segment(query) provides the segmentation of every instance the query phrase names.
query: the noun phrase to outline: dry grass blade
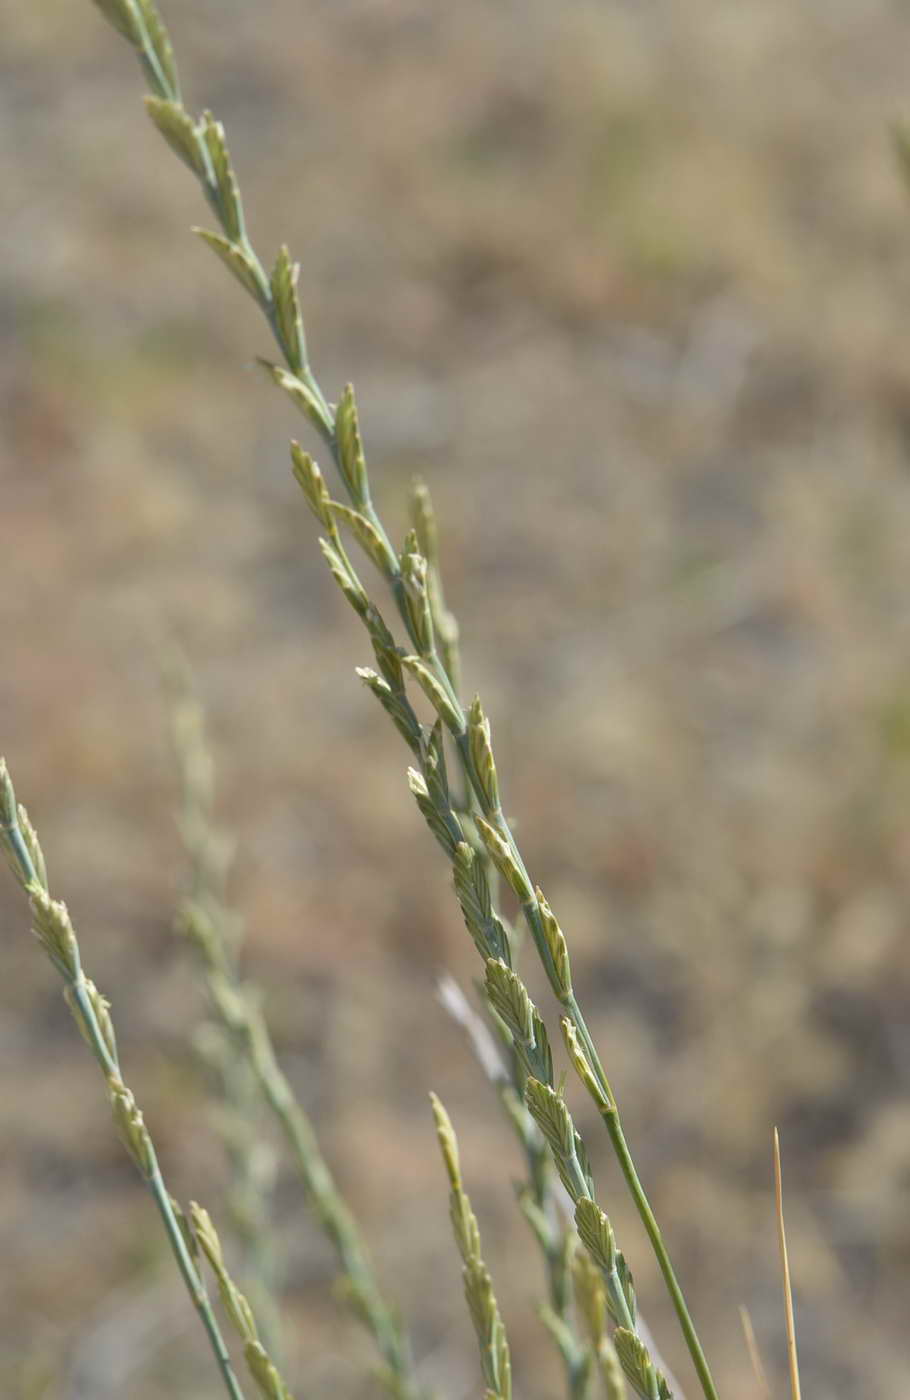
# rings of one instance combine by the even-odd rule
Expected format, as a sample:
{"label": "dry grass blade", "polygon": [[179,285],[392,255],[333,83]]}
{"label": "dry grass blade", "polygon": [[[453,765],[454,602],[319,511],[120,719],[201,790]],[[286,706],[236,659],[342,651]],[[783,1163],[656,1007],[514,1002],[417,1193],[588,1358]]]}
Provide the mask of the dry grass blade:
{"label": "dry grass blade", "polygon": [[739,1312],[747,1349],[759,1392],[760,1400],[771,1400],[771,1392],[762,1361],[750,1313],[746,1305],[740,1305]]}
{"label": "dry grass blade", "polygon": [[167,658],[166,676],[173,695],[172,730],[183,792],[178,824],[189,867],[188,889],[178,908],[174,931],[194,947],[207,989],[210,1013],[194,1030],[194,1047],[216,1089],[217,1105],[213,1124],[224,1146],[230,1172],[224,1199],[224,1215],[240,1248],[239,1263],[264,1344],[273,1354],[281,1351],[279,1312],[275,1298],[276,1262],[269,1202],[277,1169],[277,1156],[263,1129],[264,1112],[259,1087],[243,1043],[218,1013],[218,1000],[224,978],[235,983],[243,936],[242,922],[227,903],[226,886],[235,844],[214,823],[214,764],[207,744],[203,709],[194,696],[185,663],[176,652]]}
{"label": "dry grass blade", "polygon": [[791,1282],[783,1210],[782,1180],[780,1147],[778,1130],[775,1128],[773,1137],[776,1216],[783,1280],[787,1337],[789,1375],[792,1400],[801,1400],[801,1392]]}

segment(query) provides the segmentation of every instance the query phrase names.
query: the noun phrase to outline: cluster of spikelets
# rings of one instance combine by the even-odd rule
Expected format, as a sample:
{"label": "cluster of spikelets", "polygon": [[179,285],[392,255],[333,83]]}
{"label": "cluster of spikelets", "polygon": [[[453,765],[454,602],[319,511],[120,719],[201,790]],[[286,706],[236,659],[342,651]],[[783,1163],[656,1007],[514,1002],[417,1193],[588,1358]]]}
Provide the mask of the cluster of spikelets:
{"label": "cluster of spikelets", "polygon": [[[135,49],[152,90],[146,105],[156,127],[197,179],[221,231],[196,230],[263,310],[284,363],[262,362],[320,438],[348,499],[336,501],[316,460],[296,442],[290,444],[293,472],[324,534],[319,542],[332,575],[368,633],[376,664],[357,673],[388,715],[409,751],[408,782],[418,808],[450,864],[458,903],[482,964],[489,1032],[465,1006],[458,1011],[476,1043],[521,1147],[527,1173],[519,1201],[545,1262],[547,1301],[540,1313],[562,1357],[569,1400],[585,1400],[599,1389],[611,1400],[633,1394],[651,1400],[679,1395],[638,1314],[632,1276],[597,1196],[587,1153],[555,1076],[550,1036],[516,966],[523,923],[562,1011],[560,1027],[568,1059],[596,1106],[663,1275],[705,1400],[717,1400],[717,1392],[662,1237],[633,1163],[617,1105],[574,991],[567,941],[549,903],[530,877],[502,806],[490,724],[479,699],[462,706],[457,626],[444,600],[435,518],[427,489],[414,487],[411,530],[396,551],[373,501],[353,390],[347,385],[335,405],[326,398],[310,366],[297,292],[298,267],[284,247],[268,272],[250,242],[223,128],[208,111],[197,119],[184,107],[169,36],[151,0],[95,0],[105,17]],[[402,1400],[426,1400],[431,1394],[417,1370],[405,1328],[377,1282],[355,1223],[338,1190],[310,1123],[278,1064],[259,999],[238,973],[239,927],[224,898],[226,843],[213,824],[211,767],[198,708],[185,694],[177,706],[177,747],[185,785],[181,827],[193,874],[179,926],[195,949],[207,986],[215,1036],[210,1042],[236,1115],[232,1159],[246,1205],[234,1214],[244,1221],[259,1299],[254,1309],[230,1276],[212,1218],[195,1202],[185,1213],[167,1191],[149,1131],[121,1072],[109,1006],[82,968],[80,948],[65,906],[51,895],[38,837],[15,796],[5,765],[0,766],[0,840],[30,904],[34,933],[64,982],[66,1001],[106,1080],[116,1126],[156,1205],[191,1299],[203,1323],[227,1392],[236,1400],[245,1395],[207,1289],[203,1263],[213,1275],[225,1318],[239,1338],[250,1381],[265,1400],[288,1400],[291,1394],[270,1351],[263,1212],[257,1209],[255,1135],[243,1129],[260,1102],[276,1117],[297,1166],[311,1207],[336,1252],[349,1302],[375,1341],[385,1388]],[[508,1342],[461,1175],[455,1134],[444,1107],[433,1097],[437,1132],[450,1185],[451,1212],[488,1400],[511,1400],[511,1367]],[[387,586],[405,644],[400,644],[352,562],[345,539],[353,539]],[[413,701],[415,685],[436,717],[424,724]],[[500,887],[517,911],[514,927],[499,905]]]}

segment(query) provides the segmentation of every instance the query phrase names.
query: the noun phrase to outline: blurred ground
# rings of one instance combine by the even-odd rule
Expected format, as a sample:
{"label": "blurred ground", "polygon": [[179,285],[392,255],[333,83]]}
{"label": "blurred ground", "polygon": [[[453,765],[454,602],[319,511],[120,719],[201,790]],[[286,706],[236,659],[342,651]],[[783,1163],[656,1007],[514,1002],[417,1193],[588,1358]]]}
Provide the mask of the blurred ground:
{"label": "blurred ground", "polygon": [[[463,622],[467,686],[483,691],[525,853],[565,926],[642,1172],[670,1238],[725,1397],[755,1397],[735,1307],[747,1303],[782,1394],[783,1333],[770,1196],[770,1128],[781,1125],[805,1390],[819,1400],[895,1396],[910,1365],[905,1321],[910,1250],[910,966],[907,949],[910,770],[910,374],[910,213],[892,164],[887,128],[910,93],[908,16],[894,0],[603,3],[467,0],[454,7],[407,0],[198,0],[168,7],[188,102],[225,120],[257,245],[269,254],[286,238],[299,258],[312,357],[330,394],[355,379],[382,510],[401,531],[409,476],[424,473],[442,514],[449,599]],[[314,527],[289,476],[285,440],[302,425],[251,364],[271,346],[244,297],[186,228],[207,217],[192,183],[145,120],[135,62],[87,2],[1,3],[0,166],[5,194],[0,279],[2,498],[0,737],[98,981],[113,1001],[124,1059],[177,1194],[216,1206],[223,1173],[189,1043],[201,1000],[169,925],[182,874],[155,637],[171,627],[192,654],[220,748],[224,818],[241,837],[236,890],[285,1061],[365,1222],[380,1268],[412,1320],[427,1372],[456,1396],[477,1394],[477,1375],[425,1095],[433,1086],[451,1108],[517,1358],[517,1393],[530,1399],[559,1393],[558,1373],[533,1311],[541,1278],[510,1193],[519,1164],[493,1102],[432,992],[443,967],[468,984],[476,968],[442,865],[407,796],[402,747],[353,675],[368,649],[317,555]],[[0,1390],[14,1396],[147,1400],[218,1392],[147,1203],[111,1132],[99,1083],[7,882],[2,886]],[[327,1299],[332,1267],[288,1176],[279,1191],[293,1377],[307,1396],[368,1396],[369,1346]],[[602,1146],[595,1165],[648,1315],[684,1380],[688,1374],[648,1256]]]}

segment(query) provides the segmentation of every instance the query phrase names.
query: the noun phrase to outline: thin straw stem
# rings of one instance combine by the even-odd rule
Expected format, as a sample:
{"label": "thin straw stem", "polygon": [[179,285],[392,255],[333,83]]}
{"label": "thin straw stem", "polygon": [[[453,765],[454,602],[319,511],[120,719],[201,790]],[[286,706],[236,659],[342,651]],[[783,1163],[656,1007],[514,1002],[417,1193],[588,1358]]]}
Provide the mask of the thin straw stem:
{"label": "thin straw stem", "polygon": [[776,1215],[778,1239],[781,1259],[785,1311],[789,1376],[792,1400],[801,1400],[801,1392],[794,1311],[783,1208],[782,1173],[779,1134],[775,1126],[773,1137],[773,1149]]}
{"label": "thin straw stem", "polygon": [[749,1309],[744,1305],[740,1305],[739,1312],[747,1350],[761,1400],[771,1400],[771,1391],[763,1363],[754,1327]]}

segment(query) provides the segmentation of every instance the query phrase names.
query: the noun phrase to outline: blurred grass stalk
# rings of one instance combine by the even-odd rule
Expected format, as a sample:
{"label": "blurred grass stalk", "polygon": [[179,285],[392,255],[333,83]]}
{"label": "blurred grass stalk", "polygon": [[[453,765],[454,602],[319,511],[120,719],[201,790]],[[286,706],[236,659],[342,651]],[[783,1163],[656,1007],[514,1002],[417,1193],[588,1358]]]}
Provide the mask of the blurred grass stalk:
{"label": "blurred grass stalk", "polygon": [[181,1209],[169,1194],[159,1166],[152,1140],[133,1095],[122,1078],[109,1004],[83,970],[77,938],[66,906],[50,896],[45,863],[39,840],[24,808],[18,805],[5,761],[0,757],[0,841],[13,874],[29,899],[34,934],[63,980],[65,997],[78,1029],[97,1060],[106,1082],[115,1123],[126,1149],[153,1197],[190,1298],[200,1316],[230,1399],[245,1400],[227,1349],[208,1299],[205,1284],[193,1258],[194,1244]]}
{"label": "blurred grass stalk", "polygon": [[174,930],[194,947],[205,979],[212,1016],[195,1032],[194,1045],[206,1069],[216,1076],[219,1088],[215,1123],[226,1149],[230,1173],[223,1209],[241,1249],[241,1267],[260,1327],[272,1354],[280,1353],[280,1322],[275,1300],[276,1272],[268,1198],[275,1177],[276,1157],[262,1130],[261,1095],[254,1069],[237,1036],[218,1014],[218,979],[235,980],[243,937],[242,920],[226,905],[226,885],[234,844],[213,825],[214,767],[205,737],[202,709],[192,694],[186,666],[176,654],[167,658],[166,673],[172,700],[173,741],[181,780],[181,808],[177,822],[190,868],[189,887],[178,908]]}
{"label": "blurred grass stalk", "polygon": [[[514,1013],[510,1029],[528,1065],[528,1104],[548,1138],[561,1176],[567,1170],[580,1201],[593,1199],[584,1146],[572,1127],[569,1139],[562,1136],[569,1115],[553,1085],[552,1059],[542,1021],[514,970],[507,927],[493,907],[486,865],[491,861],[515,895],[550,984],[564,1012],[563,1034],[572,1064],[597,1106],[662,1273],[706,1400],[718,1400],[713,1380],[660,1231],[640,1181],[622,1129],[618,1107],[573,989],[566,940],[541,891],[533,885],[502,807],[488,721],[477,698],[465,713],[458,696],[439,590],[433,583],[427,542],[412,528],[399,555],[394,549],[372,499],[353,391],[348,385],[336,407],[326,399],[310,367],[296,288],[298,269],[283,246],[269,275],[247,236],[242,203],[221,124],[208,111],[196,121],[183,106],[171,43],[152,0],[95,0],[107,19],[135,49],[152,90],[147,111],[163,136],[197,178],[222,231],[196,230],[264,311],[285,364],[262,362],[272,378],[290,397],[329,450],[351,504],[333,500],[318,465],[297,443],[291,444],[294,473],[325,534],[320,543],[333,576],[369,633],[379,671],[361,670],[361,677],[389,714],[412,753],[411,788],[422,814],[452,863],[459,903],[487,970],[487,990]],[[616,1332],[616,1348],[629,1382],[645,1400],[662,1400],[671,1393],[635,1328],[634,1300],[624,1282],[608,1221],[599,1211],[596,1239],[582,1237],[602,1269],[614,1312],[624,1320]],[[389,586],[410,646],[402,650],[354,569],[338,527],[348,530]],[[443,734],[449,734],[471,797],[458,811],[449,792]],[[421,725],[407,692],[406,680],[416,681],[438,716],[430,730]]]}
{"label": "blurred grass stalk", "polygon": [[[250,1069],[259,1092],[275,1117],[289,1145],[313,1213],[335,1251],[343,1273],[343,1294],[374,1340],[385,1365],[381,1377],[388,1392],[399,1400],[430,1400],[430,1393],[416,1380],[411,1343],[395,1309],[384,1298],[356,1222],[339,1191],[309,1119],[277,1061],[259,989],[241,979],[238,965],[239,921],[224,900],[225,854],[231,842],[213,823],[214,769],[201,707],[188,691],[183,677],[173,712],[174,742],[182,779],[183,801],[180,828],[192,868],[191,889],[181,903],[177,926],[193,947],[200,962],[212,1011],[229,1042],[235,1075]],[[251,1240],[254,1265],[268,1265],[269,1225],[260,1209],[248,1225],[258,1238]]]}

